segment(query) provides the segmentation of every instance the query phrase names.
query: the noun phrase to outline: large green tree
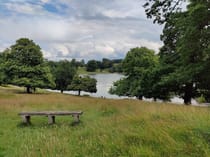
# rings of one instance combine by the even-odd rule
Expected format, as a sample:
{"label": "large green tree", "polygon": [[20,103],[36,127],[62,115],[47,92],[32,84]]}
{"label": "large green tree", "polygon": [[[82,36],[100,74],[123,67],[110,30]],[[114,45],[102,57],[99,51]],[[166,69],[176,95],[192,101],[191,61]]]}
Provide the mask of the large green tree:
{"label": "large green tree", "polygon": [[5,52],[0,53],[0,85],[7,83],[6,82],[6,78],[4,70],[5,58],[6,60],[5,55],[7,50],[3,51]]}
{"label": "large green tree", "polygon": [[89,60],[86,65],[86,70],[90,72],[92,72],[96,71],[97,67],[98,69],[97,61],[95,60]]}
{"label": "large green tree", "polygon": [[209,78],[210,78],[209,68],[210,56],[210,29],[209,25],[210,21],[210,2],[207,0],[200,1],[194,0],[189,0],[188,3],[187,9],[183,11],[180,10],[180,2],[183,2],[183,0],[167,0],[159,1],[149,0],[145,5],[147,14],[149,18],[154,18],[154,22],[163,23],[165,24],[163,32],[161,38],[164,43],[160,53],[160,59],[163,67],[168,67],[168,74],[164,74],[162,78],[159,83],[164,87],[168,89],[168,92],[173,92],[183,98],[185,104],[191,104],[191,98],[193,98],[204,94],[207,99],[209,99],[209,91],[210,89],[208,84],[210,84]]}
{"label": "large green tree", "polygon": [[151,88],[145,85],[150,85],[145,83],[146,79],[145,78],[146,74],[156,67],[157,67],[158,63],[158,58],[155,54],[153,50],[148,49],[145,47],[140,47],[142,48],[137,47],[130,50],[127,54],[125,58],[122,63],[122,68],[125,75],[125,77],[118,81],[114,83],[114,86],[110,89],[110,93],[119,95],[124,96],[135,96],[140,99],[144,96],[153,97],[153,93],[149,94],[149,92],[145,89],[147,89]]}
{"label": "large green tree", "polygon": [[33,88],[34,90],[36,87],[43,88],[52,88],[55,84],[49,69],[45,64],[41,50],[42,49],[31,40],[27,38],[22,38],[17,40],[15,44],[10,47],[5,53],[5,62],[3,66],[3,70],[7,80],[7,83],[26,87],[27,91],[27,93],[31,93]]}
{"label": "large green tree", "polygon": [[78,91],[78,95],[80,95],[81,91],[89,92],[91,93],[95,93],[97,92],[96,83],[97,83],[96,79],[92,78],[91,78],[88,76],[83,76],[83,77],[76,75],[73,79],[72,83],[71,83],[68,87],[69,90]]}
{"label": "large green tree", "polygon": [[77,71],[76,67],[74,63],[75,62],[72,62],[67,60],[63,60],[56,63],[57,62],[50,62],[51,68],[53,72],[54,78],[55,76],[56,89],[60,90],[61,92],[62,94],[64,90],[67,90],[67,86],[72,83],[73,78],[75,75]]}

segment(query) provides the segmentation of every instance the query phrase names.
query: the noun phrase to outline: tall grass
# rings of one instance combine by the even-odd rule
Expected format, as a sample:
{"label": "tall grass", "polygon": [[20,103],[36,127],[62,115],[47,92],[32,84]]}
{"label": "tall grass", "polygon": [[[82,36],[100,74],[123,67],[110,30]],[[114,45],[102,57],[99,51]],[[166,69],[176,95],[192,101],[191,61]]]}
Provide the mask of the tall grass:
{"label": "tall grass", "polygon": [[[22,89],[6,88],[0,87],[0,157],[63,157],[67,156],[74,157],[115,157],[119,156],[124,157],[210,157],[210,109],[197,107],[185,106],[181,106],[170,104],[154,103],[144,102],[136,100],[116,100],[74,96],[55,93],[27,94],[21,93]],[[85,112],[81,117],[81,121],[78,125],[74,125],[72,117],[56,117],[56,125],[47,125],[47,117],[32,117],[32,125],[26,126],[21,123],[21,119],[17,114],[22,111],[42,111],[45,110],[81,110]]]}

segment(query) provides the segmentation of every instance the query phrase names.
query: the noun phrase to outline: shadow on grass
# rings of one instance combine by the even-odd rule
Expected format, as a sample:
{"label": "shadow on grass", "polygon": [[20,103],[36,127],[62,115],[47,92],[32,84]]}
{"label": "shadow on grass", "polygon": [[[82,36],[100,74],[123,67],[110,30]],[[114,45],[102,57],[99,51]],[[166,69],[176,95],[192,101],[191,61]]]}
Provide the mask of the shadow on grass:
{"label": "shadow on grass", "polygon": [[21,122],[17,124],[17,127],[20,128],[59,128],[63,127],[63,126],[72,128],[75,127],[73,128],[80,127],[84,127],[84,125],[83,121],[78,121],[80,122],[76,122],[66,123],[67,122],[60,123],[58,122],[53,124],[43,123],[37,123],[39,124],[35,123],[37,124],[31,123],[27,123],[29,124]]}
{"label": "shadow on grass", "polygon": [[84,123],[81,121],[77,122],[72,122],[71,121],[70,126],[75,126],[82,125]]}
{"label": "shadow on grass", "polygon": [[33,124],[31,123],[25,123],[21,122],[17,124],[17,127],[20,128],[29,127],[33,127]]}
{"label": "shadow on grass", "polygon": [[46,91],[47,92],[44,92],[36,91],[38,92],[26,93],[28,92],[24,91],[17,90],[12,92],[15,94],[22,94],[35,95],[48,95],[51,93]]}

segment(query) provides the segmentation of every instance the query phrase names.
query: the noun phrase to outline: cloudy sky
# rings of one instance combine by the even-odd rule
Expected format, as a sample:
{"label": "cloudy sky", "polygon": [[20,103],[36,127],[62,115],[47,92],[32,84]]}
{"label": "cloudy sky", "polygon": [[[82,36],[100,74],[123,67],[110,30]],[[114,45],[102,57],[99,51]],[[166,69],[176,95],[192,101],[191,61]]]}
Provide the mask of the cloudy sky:
{"label": "cloudy sky", "polygon": [[18,38],[25,37],[32,39],[41,47],[45,58],[51,60],[70,59],[74,58],[87,60],[91,59],[112,58],[124,58],[127,51],[131,48],[139,46],[144,46],[153,49],[157,52],[161,44],[159,37],[161,31],[161,27],[152,23],[152,21],[146,18],[142,5],[144,4],[145,0],[0,0],[0,51],[2,51],[6,48],[15,43]]}

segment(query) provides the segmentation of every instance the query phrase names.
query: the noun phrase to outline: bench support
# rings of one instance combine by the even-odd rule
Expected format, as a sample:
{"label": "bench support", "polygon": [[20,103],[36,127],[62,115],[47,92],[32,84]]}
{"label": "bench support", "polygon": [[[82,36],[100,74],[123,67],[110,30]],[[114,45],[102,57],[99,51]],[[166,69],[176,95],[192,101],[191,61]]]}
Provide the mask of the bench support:
{"label": "bench support", "polygon": [[79,116],[80,115],[76,114],[71,115],[74,117],[74,122],[79,122]]}
{"label": "bench support", "polygon": [[31,123],[30,120],[30,116],[26,115],[24,116],[23,117],[22,115],[23,123],[30,124]]}
{"label": "bench support", "polygon": [[48,115],[48,124],[54,124],[55,122],[55,116],[51,115]]}

